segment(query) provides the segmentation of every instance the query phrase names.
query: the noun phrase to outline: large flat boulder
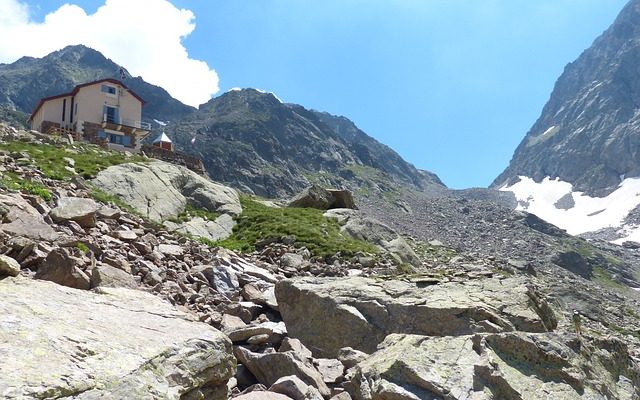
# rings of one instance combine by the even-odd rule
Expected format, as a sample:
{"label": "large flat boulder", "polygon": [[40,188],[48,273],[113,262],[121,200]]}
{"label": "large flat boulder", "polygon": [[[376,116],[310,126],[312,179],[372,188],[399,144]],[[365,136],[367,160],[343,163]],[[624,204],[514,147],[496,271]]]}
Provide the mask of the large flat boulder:
{"label": "large flat boulder", "polygon": [[[508,332],[497,334],[483,334],[443,337],[397,334],[389,335],[380,346],[378,350],[356,366],[349,387],[356,400],[380,400],[463,399],[486,400],[500,399],[509,400],[564,399],[632,399],[640,395],[638,369],[633,369],[631,359],[624,344],[614,339],[603,339],[609,343],[590,343],[586,340],[582,343],[572,334]],[[606,347],[606,351],[595,349],[601,346]]]}
{"label": "large flat boulder", "polygon": [[155,221],[162,221],[176,216],[182,212],[188,203],[197,208],[222,214],[239,215],[242,211],[237,192],[233,189],[211,181],[184,167],[159,161],[154,161],[145,163],[126,163],[110,167],[100,172],[92,183],[102,190],[118,197],[143,215]]}
{"label": "large flat boulder", "polygon": [[236,369],[229,339],[211,326],[194,321],[191,317],[151,294],[124,288],[101,288],[99,293],[77,290],[49,282],[17,277],[0,280],[0,376],[0,393],[6,399],[72,397],[78,399],[179,399],[184,394],[202,387],[220,387],[220,395],[212,399],[226,399],[226,383]]}
{"label": "large flat boulder", "polygon": [[0,204],[7,212],[4,216],[0,225],[1,230],[13,236],[22,236],[38,240],[53,241],[57,239],[59,235],[51,226],[44,221],[44,217],[32,206],[18,194],[0,194]]}
{"label": "large flat boulder", "polygon": [[88,228],[96,226],[96,213],[98,209],[98,205],[94,200],[86,198],[68,197],[64,197],[59,199],[57,206],[51,211],[50,215],[53,221],[58,223],[66,221],[75,221],[82,227]]}
{"label": "large flat boulder", "polygon": [[317,357],[335,358],[342,347],[351,347],[371,354],[387,335],[393,333],[405,333],[435,336],[463,335],[480,332],[502,332],[519,330],[533,332],[544,332],[555,328],[555,316],[544,300],[523,278],[489,279],[446,283],[422,287],[417,283],[401,280],[389,280],[385,281],[360,277],[345,278],[304,278],[280,281],[276,284],[275,291],[281,314],[291,337],[299,338]]}

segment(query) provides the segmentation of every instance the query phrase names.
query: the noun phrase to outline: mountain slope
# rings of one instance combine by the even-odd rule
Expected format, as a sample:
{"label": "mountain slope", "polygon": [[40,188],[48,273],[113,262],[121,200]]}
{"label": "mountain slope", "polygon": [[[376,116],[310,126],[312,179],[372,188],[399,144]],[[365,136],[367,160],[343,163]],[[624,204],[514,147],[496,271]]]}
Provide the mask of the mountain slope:
{"label": "mountain slope", "polygon": [[492,187],[499,187],[521,175],[527,176],[539,182],[548,176],[573,184],[575,189],[593,194],[612,191],[625,177],[640,177],[640,111],[640,69],[640,0],[632,0],[627,4],[611,27],[595,40],[592,46],[581,54],[577,60],[567,65],[563,73],[556,83],[550,98],[541,115],[516,150],[508,168],[493,182]]}
{"label": "mountain slope", "polygon": [[[260,195],[274,197],[290,195],[313,182],[332,185],[349,187],[354,190],[393,191],[398,184],[421,190],[430,185],[443,186],[441,181],[434,175],[420,171],[402,159],[397,153],[368,136],[347,119],[309,110],[299,105],[284,104],[271,94],[252,89],[245,89],[226,93],[200,106],[198,111],[167,127],[167,131],[175,140],[178,147],[186,151],[199,153],[212,178]],[[190,143],[195,136],[195,143]]]}
{"label": "mountain slope", "polygon": [[[41,58],[23,57],[11,64],[0,64],[0,106],[27,114],[32,112],[40,98],[70,91],[77,84],[104,78],[114,78],[119,79],[119,66],[99,52],[81,45],[67,47]],[[143,116],[145,120],[157,119],[163,121],[177,119],[195,110],[193,107],[188,106],[173,98],[162,88],[145,82],[141,77],[125,78],[124,83],[131,89],[143,98],[147,103],[143,109]]]}

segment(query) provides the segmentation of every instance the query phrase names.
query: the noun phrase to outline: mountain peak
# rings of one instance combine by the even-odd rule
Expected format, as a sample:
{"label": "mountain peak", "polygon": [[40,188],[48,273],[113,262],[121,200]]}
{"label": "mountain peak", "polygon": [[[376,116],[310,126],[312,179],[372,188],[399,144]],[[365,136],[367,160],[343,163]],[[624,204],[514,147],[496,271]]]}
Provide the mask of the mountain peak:
{"label": "mountain peak", "polygon": [[592,194],[613,191],[625,177],[640,176],[640,158],[638,133],[640,129],[640,116],[637,106],[640,102],[640,78],[637,67],[640,62],[640,0],[633,0],[627,4],[615,21],[578,59],[567,66],[555,85],[552,93],[540,116],[517,148],[508,168],[493,182],[492,187],[499,187],[519,176],[527,176],[539,182],[548,177],[571,183],[575,189]]}

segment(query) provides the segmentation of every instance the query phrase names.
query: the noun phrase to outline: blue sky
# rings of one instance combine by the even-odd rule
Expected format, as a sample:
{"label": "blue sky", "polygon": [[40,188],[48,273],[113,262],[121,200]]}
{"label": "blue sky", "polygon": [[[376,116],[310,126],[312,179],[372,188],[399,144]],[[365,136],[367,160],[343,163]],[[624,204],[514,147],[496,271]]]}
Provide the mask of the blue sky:
{"label": "blue sky", "polygon": [[[613,21],[627,0],[330,0],[314,1],[292,0],[172,0],[172,5],[193,11],[195,28],[181,40],[191,59],[204,61],[218,74],[220,93],[234,87],[255,87],[273,92],[284,101],[348,117],[367,133],[391,147],[417,167],[437,173],[447,186],[457,188],[488,185],[507,165],[516,147],[540,113],[565,65],[575,60]],[[30,17],[37,22],[66,2],[56,0],[28,2]],[[69,1],[83,8],[88,15],[94,13],[105,1]],[[141,27],[154,16],[138,15]]]}

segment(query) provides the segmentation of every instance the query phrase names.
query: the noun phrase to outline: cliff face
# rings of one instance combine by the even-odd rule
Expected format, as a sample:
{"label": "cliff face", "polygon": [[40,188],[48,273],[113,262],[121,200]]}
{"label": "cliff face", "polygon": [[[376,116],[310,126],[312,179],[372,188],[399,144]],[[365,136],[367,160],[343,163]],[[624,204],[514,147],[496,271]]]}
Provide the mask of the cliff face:
{"label": "cliff face", "polygon": [[626,5],[613,24],[575,61],[566,66],[539,118],[517,148],[508,168],[493,182],[492,187],[500,187],[507,183],[512,183],[517,176],[524,175],[539,181],[548,176],[572,183],[575,189],[592,194],[600,194],[611,190],[626,177],[640,176],[640,112],[640,1],[632,0]]}

